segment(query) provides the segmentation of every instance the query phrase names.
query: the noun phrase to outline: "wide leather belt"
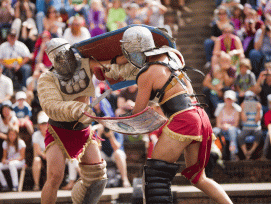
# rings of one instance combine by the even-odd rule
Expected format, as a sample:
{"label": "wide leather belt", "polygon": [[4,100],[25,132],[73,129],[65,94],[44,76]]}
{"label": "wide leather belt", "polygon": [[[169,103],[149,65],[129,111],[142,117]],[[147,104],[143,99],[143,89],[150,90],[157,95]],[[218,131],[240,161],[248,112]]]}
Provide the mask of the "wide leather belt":
{"label": "wide leather belt", "polygon": [[166,117],[168,117],[168,118],[175,113],[179,111],[184,110],[193,106],[190,97],[187,95],[189,94],[180,94],[168,100],[164,103],[161,106],[161,108]]}
{"label": "wide leather belt", "polygon": [[88,124],[84,124],[76,121],[70,122],[65,122],[55,121],[51,119],[50,118],[48,122],[51,126],[52,125],[59,128],[70,130],[82,130],[88,127],[89,126]]}

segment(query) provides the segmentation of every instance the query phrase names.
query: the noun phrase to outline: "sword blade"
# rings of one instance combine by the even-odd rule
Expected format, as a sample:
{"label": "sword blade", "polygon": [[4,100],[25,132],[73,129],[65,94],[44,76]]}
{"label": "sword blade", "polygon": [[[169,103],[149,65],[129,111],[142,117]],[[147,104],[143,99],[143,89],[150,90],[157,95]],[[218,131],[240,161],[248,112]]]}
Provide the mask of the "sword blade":
{"label": "sword blade", "polygon": [[91,108],[92,108],[96,105],[107,96],[112,92],[112,89],[111,88],[107,90],[95,100],[88,106]]}

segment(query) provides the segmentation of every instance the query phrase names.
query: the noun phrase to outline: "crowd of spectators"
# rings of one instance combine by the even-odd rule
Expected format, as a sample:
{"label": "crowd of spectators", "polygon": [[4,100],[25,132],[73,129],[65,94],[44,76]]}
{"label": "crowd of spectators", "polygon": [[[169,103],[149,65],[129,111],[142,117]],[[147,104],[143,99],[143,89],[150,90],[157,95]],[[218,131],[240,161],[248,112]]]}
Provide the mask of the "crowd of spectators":
{"label": "crowd of spectators", "polygon": [[[214,119],[215,123],[214,132],[218,137],[223,137],[227,145],[228,151],[224,152],[224,158],[235,161],[240,159],[244,159],[248,160],[253,158],[266,159],[270,153],[270,136],[271,138],[269,115],[271,107],[271,45],[270,41],[271,35],[271,0],[263,1],[217,0],[211,25],[211,37],[205,40],[204,44],[206,56],[206,65],[203,67],[209,71],[205,77],[203,83],[203,91],[206,96],[206,102],[209,106],[206,110],[210,117]],[[262,142],[263,153],[259,155],[255,156],[257,149]]]}
{"label": "crowd of spectators", "polygon": [[[32,175],[34,183],[33,190],[38,191],[42,188],[41,177],[45,176],[42,169],[46,168],[46,162],[44,140],[48,118],[40,106],[37,94],[37,82],[41,74],[48,71],[52,65],[45,51],[47,41],[57,37],[66,39],[71,45],[98,35],[133,24],[145,24],[166,29],[171,35],[171,27],[165,24],[164,15],[171,6],[172,1],[148,0],[130,0],[126,1],[120,0],[0,0],[0,7],[0,115],[0,156],[1,160],[0,170],[10,169],[12,180],[12,191],[18,191],[18,181],[17,169],[22,168],[25,164],[32,168]],[[101,149],[106,160],[115,162],[121,176],[121,186],[127,187],[131,185],[127,176],[126,157],[123,144],[124,139],[123,135],[111,132],[99,126],[97,130],[99,136],[105,138]],[[107,98],[111,108],[103,108],[104,112],[97,115],[107,115],[109,109],[115,115],[120,115],[132,109],[137,91],[137,86],[132,86],[121,91],[115,91]],[[78,162],[67,160],[68,170],[68,184],[62,188],[67,190],[71,189],[78,176]],[[25,141],[26,145],[19,139],[10,139],[10,134],[20,138],[21,132],[27,134],[31,142]],[[3,174],[0,172],[1,191],[10,190]],[[106,83],[97,80],[95,84],[100,95],[107,87]],[[179,0],[179,9],[189,11],[183,0]],[[29,145],[33,152],[30,160],[24,152],[29,150]],[[7,154],[7,148],[13,151]]]}

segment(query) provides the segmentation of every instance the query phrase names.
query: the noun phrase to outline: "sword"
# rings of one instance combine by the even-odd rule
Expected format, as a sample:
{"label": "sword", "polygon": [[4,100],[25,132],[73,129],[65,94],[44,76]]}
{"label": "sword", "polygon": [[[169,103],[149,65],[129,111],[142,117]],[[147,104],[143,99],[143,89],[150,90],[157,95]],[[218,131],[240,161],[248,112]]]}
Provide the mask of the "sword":
{"label": "sword", "polygon": [[92,108],[96,105],[102,100],[106,97],[112,92],[112,88],[111,88],[107,90],[101,95],[92,102],[89,106],[91,108]]}

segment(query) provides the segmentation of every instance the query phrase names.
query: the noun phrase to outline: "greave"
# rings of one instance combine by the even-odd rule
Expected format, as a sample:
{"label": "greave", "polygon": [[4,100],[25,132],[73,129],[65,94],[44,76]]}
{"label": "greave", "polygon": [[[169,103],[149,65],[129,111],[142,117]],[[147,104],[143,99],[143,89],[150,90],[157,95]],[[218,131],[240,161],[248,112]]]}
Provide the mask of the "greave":
{"label": "greave", "polygon": [[179,169],[180,165],[166,162],[161,160],[149,159],[148,158],[146,165],[144,166],[143,185],[143,196],[144,204],[148,204],[165,203],[170,204],[168,203],[173,203],[173,199],[171,191],[171,182],[174,177]]}

